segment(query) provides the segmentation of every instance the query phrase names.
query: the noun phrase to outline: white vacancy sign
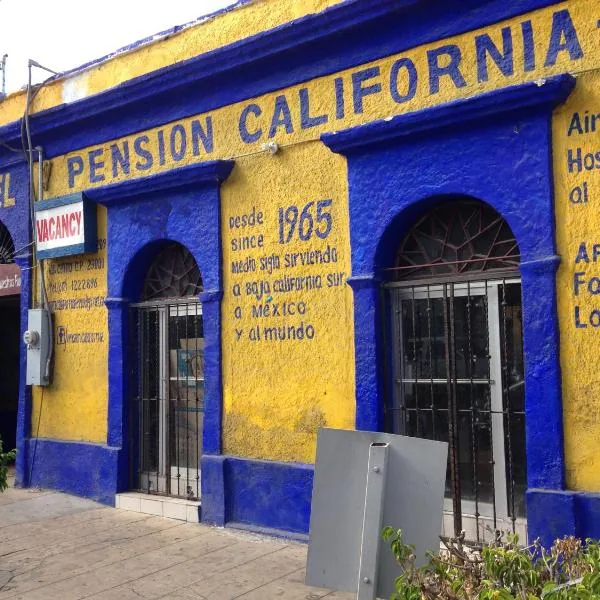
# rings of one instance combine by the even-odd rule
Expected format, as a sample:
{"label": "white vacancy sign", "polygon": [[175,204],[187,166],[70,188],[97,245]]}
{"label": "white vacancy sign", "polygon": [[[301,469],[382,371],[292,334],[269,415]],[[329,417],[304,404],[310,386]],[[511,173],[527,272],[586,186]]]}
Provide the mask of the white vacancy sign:
{"label": "white vacancy sign", "polygon": [[82,253],[96,250],[96,230],[95,205],[88,206],[88,203],[81,193],[73,196],[57,198],[36,203],[35,222],[36,232],[36,249],[39,258],[49,258]]}

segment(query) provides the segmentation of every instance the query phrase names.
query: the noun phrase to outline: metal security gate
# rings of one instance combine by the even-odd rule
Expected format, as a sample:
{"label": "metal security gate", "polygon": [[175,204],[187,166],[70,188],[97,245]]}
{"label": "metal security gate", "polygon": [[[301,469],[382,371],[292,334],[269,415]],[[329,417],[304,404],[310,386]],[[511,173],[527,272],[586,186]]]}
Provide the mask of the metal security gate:
{"label": "metal security gate", "polygon": [[162,494],[190,499],[200,499],[200,461],[202,449],[204,405],[204,373],[203,369],[204,341],[202,306],[197,297],[202,288],[201,276],[190,252],[178,244],[170,244],[159,254],[147,274],[141,302],[131,305],[131,323],[137,359],[134,377],[134,393],[131,404],[132,488],[147,493]]}
{"label": "metal security gate", "polygon": [[138,387],[133,407],[136,416],[138,448],[134,487],[147,493],[156,493],[192,499],[200,498],[200,472],[199,465],[202,443],[204,381],[202,365],[204,344],[201,305],[196,302],[173,302],[147,305],[141,304],[133,307],[138,331]]}
{"label": "metal security gate", "polygon": [[478,542],[493,538],[497,531],[518,533],[521,540],[526,540],[525,500],[526,480],[524,381],[521,310],[521,286],[516,268],[519,261],[518,247],[506,222],[489,207],[474,201],[456,201],[436,207],[417,222],[405,238],[398,252],[397,266],[390,270],[393,280],[384,285],[385,319],[385,337],[392,384],[388,393],[385,413],[387,431],[448,442],[449,450],[443,535],[454,536],[464,531],[466,540]]}

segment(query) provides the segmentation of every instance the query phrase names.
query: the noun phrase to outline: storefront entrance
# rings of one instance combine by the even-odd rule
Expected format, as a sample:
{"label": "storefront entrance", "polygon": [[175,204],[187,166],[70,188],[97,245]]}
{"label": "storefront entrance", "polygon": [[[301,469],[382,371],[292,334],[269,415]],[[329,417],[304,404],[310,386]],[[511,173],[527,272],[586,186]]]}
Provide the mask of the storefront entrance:
{"label": "storefront entrance", "polygon": [[146,493],[162,494],[196,500],[200,497],[200,459],[202,448],[204,401],[203,353],[204,343],[202,307],[197,298],[202,289],[202,282],[199,270],[190,252],[179,244],[170,244],[159,253],[147,274],[141,302],[132,306],[132,319],[138,352],[135,397],[132,407],[132,439],[136,441],[133,487]]}
{"label": "storefront entrance", "polygon": [[525,501],[526,477],[525,442],[524,382],[521,311],[521,288],[518,270],[519,250],[509,226],[494,210],[475,201],[455,200],[439,205],[420,219],[405,237],[398,251],[397,262],[384,289],[389,316],[386,339],[393,381],[386,410],[387,430],[406,435],[448,441],[449,449],[444,524],[444,535],[458,535],[463,529],[467,540],[478,541],[493,538],[497,530],[518,533],[521,540],[526,540]]}
{"label": "storefront entrance", "polygon": [[20,295],[0,297],[0,338],[2,342],[0,346],[0,437],[3,442],[4,450],[10,450],[16,447],[16,436],[19,384],[20,320]]}
{"label": "storefront entrance", "polygon": [[5,451],[16,448],[16,433],[19,389],[20,355],[20,270],[14,263],[15,248],[8,229],[0,222],[0,338],[2,342],[0,346],[0,437]]}

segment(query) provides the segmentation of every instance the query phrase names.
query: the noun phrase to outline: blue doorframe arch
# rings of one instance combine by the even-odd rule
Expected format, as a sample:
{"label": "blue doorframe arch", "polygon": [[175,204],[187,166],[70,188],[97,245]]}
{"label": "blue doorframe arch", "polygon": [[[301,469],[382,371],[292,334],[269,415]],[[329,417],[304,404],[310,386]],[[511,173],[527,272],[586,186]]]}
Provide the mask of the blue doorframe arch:
{"label": "blue doorframe arch", "polygon": [[[509,223],[520,247],[523,303],[523,327],[526,389],[526,433],[528,481],[528,522],[530,535],[548,540],[555,533],[575,533],[575,522],[572,498],[562,493],[565,487],[558,327],[555,276],[560,259],[555,252],[551,126],[552,108],[565,101],[574,86],[574,78],[565,74],[538,84],[525,84],[343,131],[322,135],[322,141],[334,151],[347,156],[350,203],[350,222],[352,257],[352,276],[348,282],[354,292],[356,380],[356,429],[380,430],[383,425],[383,350],[380,297],[381,270],[392,265],[403,232],[435,197],[452,196],[474,197],[489,204]],[[557,511],[568,516],[556,520]]]}
{"label": "blue doorframe arch", "polygon": [[[213,161],[170,171],[163,174],[89,190],[86,194],[90,199],[107,206],[107,238],[108,266],[107,297],[109,341],[108,372],[109,382],[107,446],[117,449],[116,493],[129,488],[128,417],[130,343],[129,339],[129,302],[138,300],[150,261],[162,243],[174,241],[184,245],[194,257],[202,274],[204,290],[199,296],[202,303],[205,341],[204,365],[206,382],[203,439],[203,454],[218,456],[221,452],[222,375],[221,362],[221,311],[222,285],[220,227],[220,183],[226,179],[233,167],[233,161]],[[210,497],[210,470],[202,468],[202,488],[207,491],[202,508]]]}

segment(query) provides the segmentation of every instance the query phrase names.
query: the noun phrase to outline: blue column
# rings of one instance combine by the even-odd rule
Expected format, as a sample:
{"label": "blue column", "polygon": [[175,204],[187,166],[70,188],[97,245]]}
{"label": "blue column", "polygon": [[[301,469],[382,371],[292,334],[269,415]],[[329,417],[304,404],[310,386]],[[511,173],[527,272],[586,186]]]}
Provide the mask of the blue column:
{"label": "blue column", "polygon": [[205,349],[204,354],[204,375],[205,379],[203,435],[203,453],[201,459],[201,479],[202,521],[221,526],[225,525],[225,459],[221,454],[222,400],[221,327],[221,300],[224,293],[220,290],[205,290],[199,297],[202,304]]}
{"label": "blue column", "polygon": [[128,431],[129,401],[129,371],[128,358],[132,351],[129,347],[129,300],[122,298],[116,298],[106,297],[105,302],[108,312],[108,415],[107,446],[118,448],[118,459],[116,491],[124,491],[130,488],[129,473],[129,454],[130,447]]}
{"label": "blue column", "polygon": [[[28,457],[28,440],[31,434],[31,387],[26,385],[26,350],[25,345],[21,343],[20,353],[19,393],[16,436],[17,444],[16,473],[16,484],[21,487],[29,486]],[[15,258],[15,262],[21,270],[21,284],[20,325],[21,339],[27,327],[28,317],[28,310],[30,305],[31,291],[31,270],[29,257],[25,258]]]}
{"label": "blue column", "polygon": [[560,259],[557,255],[545,259],[521,263],[520,270],[522,275],[523,347],[525,361],[526,429],[528,488],[565,489],[564,465],[563,421],[561,392],[559,350],[559,336],[555,279]]}
{"label": "blue column", "polygon": [[200,300],[202,304],[204,335],[204,376],[205,380],[204,399],[203,444],[203,454],[221,454],[222,389],[222,375],[220,346],[221,342],[221,299],[223,294],[221,290],[207,290],[200,295]]}
{"label": "blue column", "polygon": [[521,263],[523,306],[523,345],[525,366],[527,475],[528,484],[527,497],[528,540],[539,538],[548,548],[558,536],[577,535],[576,501],[573,493],[565,490],[564,444],[559,351],[559,334],[555,278],[561,257],[551,256],[544,259]]}
{"label": "blue column", "polygon": [[383,427],[383,410],[384,404],[381,366],[382,362],[378,360],[378,356],[381,351],[381,333],[382,329],[381,316],[381,281],[372,274],[350,276],[347,281],[354,293],[354,322],[362,324],[355,328],[356,419],[355,426],[357,430],[374,431],[381,431]]}

